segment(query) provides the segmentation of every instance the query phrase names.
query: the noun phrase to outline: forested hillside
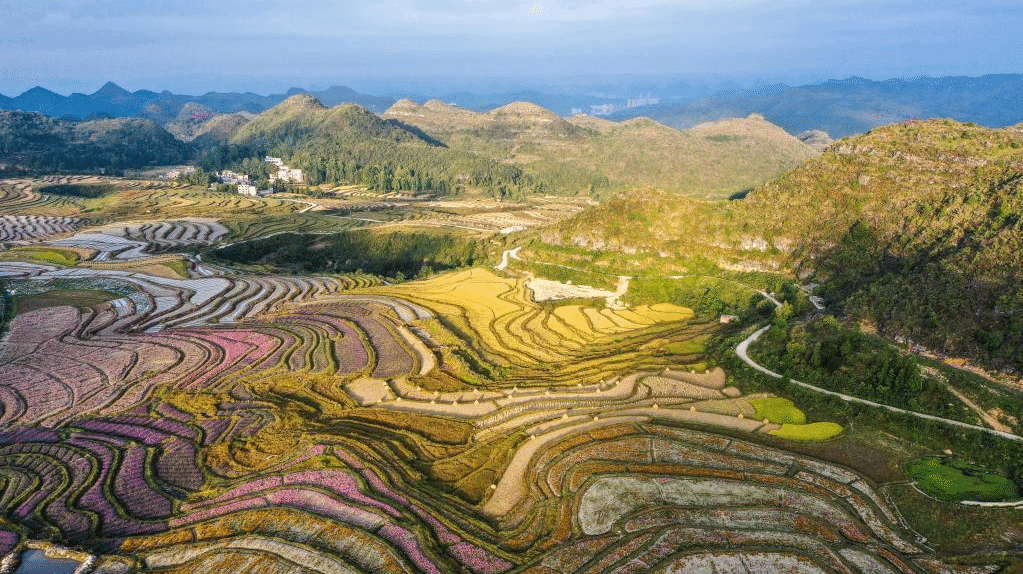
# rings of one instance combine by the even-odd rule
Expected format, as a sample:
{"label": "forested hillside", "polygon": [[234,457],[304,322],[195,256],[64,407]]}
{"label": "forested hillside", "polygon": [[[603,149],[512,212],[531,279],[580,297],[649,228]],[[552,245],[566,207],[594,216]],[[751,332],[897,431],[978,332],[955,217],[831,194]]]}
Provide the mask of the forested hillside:
{"label": "forested hillside", "polygon": [[725,197],[769,180],[817,154],[812,148],[758,116],[703,125],[688,131],[679,131],[643,117],[619,123],[583,116],[564,119],[541,107],[523,102],[510,104],[484,113],[478,113],[434,100],[421,105],[401,99],[383,115],[416,126],[454,149],[461,149],[520,166],[533,176],[553,183],[558,189],[595,191],[620,190],[639,185],[655,187],[696,197]]}
{"label": "forested hillside", "polygon": [[466,187],[477,187],[489,189],[502,196],[524,193],[533,183],[519,168],[480,157],[464,151],[452,150],[415,129],[393,120],[384,120],[361,107],[349,104],[327,108],[311,96],[297,95],[258,116],[239,130],[231,140],[232,144],[250,150],[250,154],[271,153],[283,157],[289,166],[303,169],[310,184],[329,182],[362,184],[377,191],[426,191],[444,194],[456,192]]}
{"label": "forested hillside", "polygon": [[179,163],[188,159],[191,149],[152,121],[126,118],[77,122],[58,119],[39,114],[14,111],[0,111],[0,162],[31,170],[46,171],[87,170],[103,168],[116,172],[122,169],[151,165]]}
{"label": "forested hillside", "polygon": [[943,119],[890,126],[833,145],[824,155],[751,192],[744,200],[728,202],[695,202],[652,190],[634,191],[572,218],[542,237],[553,244],[681,257],[698,252],[726,266],[781,270],[796,274],[806,282],[820,281],[829,307],[872,322],[888,335],[902,335],[928,347],[977,358],[990,365],[1008,369],[1023,369],[1023,294],[1018,287],[1023,276],[1023,130],[1018,127],[995,130]]}

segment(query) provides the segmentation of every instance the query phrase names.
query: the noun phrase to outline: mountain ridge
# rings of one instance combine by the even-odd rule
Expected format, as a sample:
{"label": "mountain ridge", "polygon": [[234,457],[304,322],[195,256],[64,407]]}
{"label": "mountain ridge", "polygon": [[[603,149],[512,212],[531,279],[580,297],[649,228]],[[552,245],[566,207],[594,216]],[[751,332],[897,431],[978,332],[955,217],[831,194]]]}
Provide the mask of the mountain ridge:
{"label": "mountain ridge", "polygon": [[294,95],[244,124],[231,136],[230,143],[253,154],[272,153],[285,159],[288,165],[302,169],[306,175],[307,183],[318,184],[326,182],[363,184],[373,190],[417,192],[455,193],[466,187],[501,188],[501,193],[522,193],[527,183],[520,170],[462,150],[452,150],[416,127],[392,118],[383,118],[356,104],[342,104],[328,108],[309,94]]}
{"label": "mountain ridge", "polygon": [[[1023,74],[991,74],[977,77],[961,76],[895,78],[873,80],[857,77],[821,80],[800,85],[777,83],[753,88],[678,92],[675,86],[666,87],[660,103],[621,110],[610,116],[617,121],[643,114],[678,129],[727,117],[745,117],[758,112],[793,135],[810,130],[823,130],[837,138],[864,132],[872,128],[912,118],[948,117],[961,121],[973,121],[989,127],[1003,127],[1023,120],[1017,105],[1003,94],[1017,92],[1023,87]],[[38,86],[12,97],[0,94],[0,108],[42,112],[52,116],[85,118],[98,113],[117,117],[138,115],[146,105],[156,102],[183,104],[190,101],[206,105],[222,113],[262,112],[296,93],[311,93],[328,106],[346,101],[359,104],[381,114],[400,97],[422,102],[435,99],[475,111],[488,111],[515,101],[529,101],[567,117],[573,109],[586,109],[591,105],[609,104],[623,108],[627,100],[614,95],[572,94],[551,94],[533,90],[488,94],[464,92],[383,96],[364,94],[338,84],[321,91],[293,87],[280,94],[259,95],[253,92],[209,92],[199,95],[180,95],[167,90],[130,92],[110,81],[90,95],[76,93],[64,96]]]}
{"label": "mountain ridge", "polygon": [[134,92],[129,91],[109,80],[92,94],[73,93],[65,96],[38,86],[32,88],[15,97],[0,95],[0,107],[22,111],[37,112],[56,117],[66,116],[83,119],[95,114],[107,114],[118,117],[129,117],[141,114],[147,105],[154,104],[166,106],[175,104],[179,106],[189,103],[203,104],[222,113],[232,113],[241,111],[260,112],[270,108],[298,92],[311,94],[330,105],[346,102],[357,103],[375,111],[382,111],[393,102],[392,98],[362,94],[344,86],[333,86],[319,92],[293,87],[283,94],[260,95],[250,92],[210,92],[200,95],[176,94],[167,90],[158,93],[150,90],[141,89]]}
{"label": "mountain ridge", "polygon": [[674,127],[684,128],[707,121],[729,117],[744,117],[751,113],[759,113],[792,134],[821,129],[837,138],[865,132],[877,127],[911,119],[950,118],[964,122],[970,121],[994,128],[1012,125],[1023,119],[1023,109],[1006,94],[1023,92],[1023,74],[992,74],[978,77],[963,76],[899,78],[877,81],[854,77],[838,80],[824,80],[799,86],[780,84],[755,89],[720,92],[711,97],[679,103],[663,103],[634,110],[625,110],[612,115],[612,119],[625,119],[639,114],[651,116]]}
{"label": "mountain ridge", "polygon": [[0,161],[14,168],[39,171],[73,171],[105,169],[119,170],[150,165],[179,163],[187,159],[191,149],[151,120],[135,118],[118,118],[79,122],[65,120],[31,112],[0,110]]}
{"label": "mountain ridge", "polygon": [[1023,175],[1023,130],[1016,127],[995,129],[947,120],[926,120],[886,126],[834,143],[821,155],[752,190],[743,200],[724,202],[695,201],[651,189],[631,190],[541,233],[544,242],[558,246],[634,254],[654,264],[665,257],[691,262],[696,253],[725,269],[789,274],[807,283],[817,283],[829,309],[875,324],[883,333],[958,356],[965,356],[1006,372],[1023,372]]}
{"label": "mountain ridge", "polygon": [[754,117],[734,120],[714,127],[704,126],[692,133],[680,131],[648,118],[635,118],[620,122],[584,117],[561,118],[551,111],[531,103],[511,103],[488,112],[478,112],[434,101],[419,105],[407,99],[398,102],[381,115],[416,126],[451,147],[483,155],[497,161],[519,165],[532,175],[554,174],[568,185],[592,192],[598,189],[621,189],[630,185],[646,185],[699,196],[727,196],[765,181],[811,157],[817,152],[765,120]]}

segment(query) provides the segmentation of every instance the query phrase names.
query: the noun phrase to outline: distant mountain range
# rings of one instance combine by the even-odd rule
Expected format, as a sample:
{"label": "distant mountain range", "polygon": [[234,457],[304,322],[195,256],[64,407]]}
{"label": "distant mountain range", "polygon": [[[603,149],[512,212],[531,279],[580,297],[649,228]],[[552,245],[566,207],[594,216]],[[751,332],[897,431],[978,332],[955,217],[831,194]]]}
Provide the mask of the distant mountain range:
{"label": "distant mountain range", "polygon": [[168,115],[175,116],[185,104],[192,103],[202,105],[221,113],[247,112],[257,114],[276,105],[291,96],[298,94],[310,94],[326,105],[331,106],[343,103],[356,103],[375,112],[382,112],[395,101],[390,98],[362,94],[344,86],[336,86],[320,91],[310,91],[297,88],[292,88],[283,94],[260,95],[252,93],[228,93],[210,92],[199,96],[175,94],[166,90],[159,93],[148,90],[128,91],[112,82],[108,82],[93,94],[74,93],[66,97],[38,86],[14,98],[0,95],[0,109],[16,110],[42,113],[49,116],[83,119],[94,119],[98,116],[121,117],[147,116],[165,111],[174,110]]}
{"label": "distant mountain range", "polygon": [[835,139],[863,133],[876,127],[914,119],[949,118],[962,122],[973,122],[989,127],[1004,127],[1023,121],[1023,107],[1019,104],[1023,89],[1023,74],[1005,74],[976,77],[958,77],[897,79],[874,81],[855,77],[843,80],[831,80],[795,87],[782,84],[765,86],[752,90],[723,92],[709,98],[677,103],[665,103],[622,111],[611,117],[618,120],[639,116],[647,116],[674,127],[683,128],[714,120],[757,113],[793,134],[822,129]]}
{"label": "distant mountain range", "polygon": [[[333,106],[343,103],[354,103],[380,114],[401,97],[423,101],[437,96],[409,93],[394,97],[363,94],[344,86],[334,86],[325,90],[317,91],[293,87],[283,94],[260,95],[249,92],[210,92],[199,96],[176,94],[166,90],[159,93],[148,90],[128,91],[112,82],[108,82],[93,94],[73,93],[67,97],[37,86],[16,97],[8,97],[0,94],[0,109],[39,112],[50,116],[81,119],[95,119],[99,117],[144,117],[162,123],[176,116],[185,104],[204,106],[218,113],[244,113],[258,114],[297,94],[309,94],[327,106]],[[516,101],[527,101],[550,109],[561,115],[569,115],[573,109],[602,104],[625,105],[626,99],[582,95],[552,94],[529,90],[495,94],[480,94],[468,92],[458,92],[442,95],[438,99],[477,111],[491,110]]]}
{"label": "distant mountain range", "polygon": [[[665,92],[661,103],[619,110],[611,119],[622,120],[645,116],[672,127],[683,128],[727,118],[743,118],[755,113],[792,134],[821,130],[836,139],[866,132],[875,127],[914,119],[947,118],[999,128],[1023,121],[1023,106],[1018,105],[1023,88],[1023,73],[976,77],[915,78],[874,81],[855,77],[842,80],[829,80],[801,86],[781,84],[768,85],[749,90],[733,89],[700,98],[706,93],[695,90]],[[186,140],[194,135],[187,126],[169,126],[189,103],[194,107],[184,112],[195,120],[196,106],[207,108],[214,114],[231,113],[258,114],[297,94],[309,94],[328,107],[352,102],[380,115],[402,97],[420,102],[435,99],[475,111],[489,111],[516,101],[531,102],[566,117],[575,109],[590,109],[591,104],[622,108],[626,99],[588,94],[554,94],[531,90],[486,95],[463,91],[444,95],[406,94],[391,96],[368,95],[340,85],[319,91],[292,88],[282,94],[260,95],[252,93],[212,92],[201,95],[186,95],[146,90],[130,92],[110,81],[93,94],[73,93],[67,97],[37,86],[16,97],[0,96],[0,109],[38,112],[55,117],[94,119],[105,117],[141,117],[153,120]]]}

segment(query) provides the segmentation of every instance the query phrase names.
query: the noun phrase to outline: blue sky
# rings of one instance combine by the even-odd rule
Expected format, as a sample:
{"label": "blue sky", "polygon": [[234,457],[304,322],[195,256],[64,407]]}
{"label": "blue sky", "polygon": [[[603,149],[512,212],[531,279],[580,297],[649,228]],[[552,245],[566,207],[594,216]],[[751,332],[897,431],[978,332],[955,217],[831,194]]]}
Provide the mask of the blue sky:
{"label": "blue sky", "polygon": [[354,5],[308,0],[37,0],[30,2],[7,1],[0,27],[0,94],[13,95],[38,84],[61,93],[94,91],[110,79],[129,89],[169,89],[181,93],[236,90],[268,93],[294,86],[318,88],[339,84],[377,93],[400,85],[446,87],[451,89],[563,86],[573,78],[630,75],[655,77],[732,79],[747,85],[755,81],[800,82],[857,75],[874,79],[923,75],[970,75],[1023,72],[1023,9],[1017,1],[875,0],[677,0],[502,0],[392,0]]}

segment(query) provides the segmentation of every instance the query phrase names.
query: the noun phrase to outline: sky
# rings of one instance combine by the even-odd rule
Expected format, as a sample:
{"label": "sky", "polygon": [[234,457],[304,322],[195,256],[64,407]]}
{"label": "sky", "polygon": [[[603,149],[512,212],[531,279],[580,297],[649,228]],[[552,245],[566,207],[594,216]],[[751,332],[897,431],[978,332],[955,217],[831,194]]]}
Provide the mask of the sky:
{"label": "sky", "polygon": [[377,94],[419,89],[481,92],[524,88],[568,91],[574,86],[592,90],[630,78],[656,81],[733,81],[745,87],[770,82],[801,83],[858,76],[877,80],[898,77],[1023,73],[1023,5],[1018,1],[885,0],[444,0],[389,0],[356,4],[303,0],[0,0],[0,93],[12,96],[38,84],[61,94],[93,92],[109,80],[126,88],[196,94],[212,91],[282,92],[293,85],[314,90],[338,84]]}

